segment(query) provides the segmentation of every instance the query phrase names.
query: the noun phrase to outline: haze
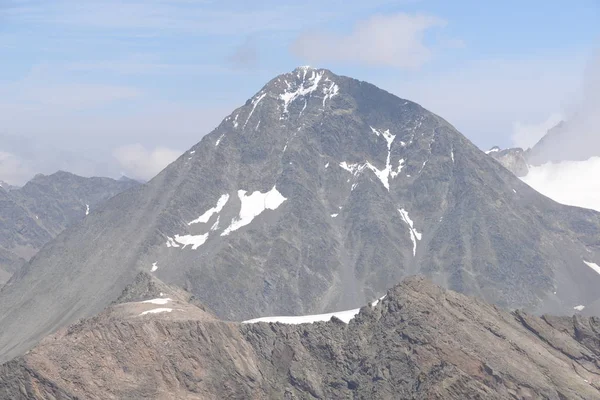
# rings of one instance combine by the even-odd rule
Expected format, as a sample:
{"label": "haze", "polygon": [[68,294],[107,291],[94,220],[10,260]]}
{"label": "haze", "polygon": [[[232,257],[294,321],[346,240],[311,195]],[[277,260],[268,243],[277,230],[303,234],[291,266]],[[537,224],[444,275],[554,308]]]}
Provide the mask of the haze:
{"label": "haze", "polygon": [[135,1],[5,0],[0,3],[0,56],[3,62],[0,84],[0,180],[20,185],[37,173],[51,173],[61,168],[78,174],[149,179],[215,127],[226,115],[246,101],[271,77],[305,64],[328,68],[337,73],[366,80],[416,102],[449,120],[479,147],[532,146],[553,124],[577,112],[582,97],[595,95],[582,89],[583,77],[598,74],[591,61],[600,35],[599,13],[596,1],[582,1],[570,8],[565,3],[536,1],[487,3],[430,1],[305,1],[300,3],[172,0]]}

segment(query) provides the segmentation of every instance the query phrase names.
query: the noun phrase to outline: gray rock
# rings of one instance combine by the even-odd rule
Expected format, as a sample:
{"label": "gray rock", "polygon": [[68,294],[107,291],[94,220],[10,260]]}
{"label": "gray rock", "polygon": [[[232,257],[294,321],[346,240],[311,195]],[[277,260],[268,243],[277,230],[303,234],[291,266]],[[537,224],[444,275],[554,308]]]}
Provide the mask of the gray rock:
{"label": "gray rock", "polygon": [[2,184],[0,191],[0,287],[4,284],[16,270],[37,253],[42,246],[60,233],[67,227],[80,221],[91,211],[99,207],[104,201],[118,193],[138,185],[135,181],[129,180],[117,181],[107,178],[84,178],[62,171],[48,176],[39,174],[22,188]]}
{"label": "gray rock", "polygon": [[[19,356],[45,336],[66,325],[101,312],[143,270],[167,283],[184,287],[223,320],[243,320],[266,315],[299,315],[355,308],[382,295],[389,286],[414,273],[425,275],[441,285],[505,307],[572,315],[575,305],[589,305],[600,299],[600,276],[582,261],[600,263],[600,213],[560,205],[539,194],[477,148],[447,122],[414,103],[392,95],[372,85],[323,70],[299,69],[275,78],[225,120],[219,126],[147,184],[117,195],[98,210],[51,241],[0,292],[0,361]],[[230,232],[241,215],[250,223]],[[230,196],[222,208],[216,206],[224,195]],[[273,194],[267,202],[256,192]],[[245,201],[254,192],[253,203]]]}
{"label": "gray rock", "polygon": [[528,151],[527,153],[520,148],[510,148],[508,149],[486,152],[504,167],[510,171],[518,177],[526,176],[529,171],[527,160]]}
{"label": "gray rock", "polygon": [[[180,300],[171,299],[166,306],[135,302],[115,304],[96,317],[60,331],[44,340],[30,352],[0,367],[0,399],[223,399],[227,398],[286,399],[552,399],[600,399],[600,322],[599,318],[534,316],[520,311],[510,313],[476,299],[442,289],[422,279],[413,277],[388,291],[386,298],[374,307],[365,306],[349,324],[335,321],[299,325],[267,324],[243,324],[220,321],[208,313]],[[171,312],[140,314],[158,307],[173,307]],[[128,291],[143,291],[147,285],[139,282]]]}

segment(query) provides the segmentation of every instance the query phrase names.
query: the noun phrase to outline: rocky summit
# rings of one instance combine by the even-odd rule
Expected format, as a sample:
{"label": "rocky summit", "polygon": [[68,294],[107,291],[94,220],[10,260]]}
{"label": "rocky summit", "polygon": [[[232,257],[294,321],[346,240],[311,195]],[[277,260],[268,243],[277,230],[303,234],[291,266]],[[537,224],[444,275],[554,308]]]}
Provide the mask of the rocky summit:
{"label": "rocky summit", "polygon": [[383,300],[361,308],[359,314],[347,324],[333,317],[331,321],[296,325],[276,323],[235,323],[218,320],[207,310],[189,302],[190,296],[145,274],[127,288],[120,299],[99,315],[64,329],[47,338],[25,355],[0,366],[0,398],[7,399],[286,399],[559,399],[600,399],[600,322],[599,318],[534,316],[521,312],[507,312],[476,299],[442,289],[421,278],[410,278],[388,291]]}
{"label": "rocky summit", "polygon": [[271,315],[303,315],[355,308],[383,295],[390,286],[413,274],[425,275],[439,285],[506,307],[561,314],[592,313],[600,297],[600,239],[600,213],[559,205],[534,191],[470,142],[449,123],[415,103],[397,97],[370,84],[319,69],[304,67],[274,78],[218,126],[151,181],[108,200],[101,208],[48,244],[0,292],[0,361],[22,355],[42,338],[60,328],[101,312],[142,270],[189,291],[221,319],[237,321]]}

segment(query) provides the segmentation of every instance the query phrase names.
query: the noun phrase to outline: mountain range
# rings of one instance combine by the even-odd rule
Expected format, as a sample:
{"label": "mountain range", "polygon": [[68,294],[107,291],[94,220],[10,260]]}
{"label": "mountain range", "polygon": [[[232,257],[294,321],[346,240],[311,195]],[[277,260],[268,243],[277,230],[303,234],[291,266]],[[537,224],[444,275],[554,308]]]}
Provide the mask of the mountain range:
{"label": "mountain range", "polygon": [[50,242],[0,290],[0,361],[22,355],[44,337],[76,321],[102,312],[142,270],[188,291],[220,319],[238,321],[270,315],[305,315],[355,308],[382,296],[390,286],[413,274],[423,275],[442,286],[509,309],[522,308],[535,313],[597,313],[600,307],[600,215],[596,211],[563,206],[536,192],[465,138],[451,124],[417,104],[395,96],[368,83],[334,74],[328,70],[303,67],[274,78],[198,143],[145,185],[134,187],[106,201],[100,208]]}
{"label": "mountain range", "polygon": [[4,284],[17,270],[39,251],[42,246],[62,232],[66,228],[80,221],[109,198],[139,184],[132,180],[125,179],[118,181],[107,178],[85,178],[62,171],[49,175],[38,175],[22,187],[15,187],[0,181],[0,286]]}

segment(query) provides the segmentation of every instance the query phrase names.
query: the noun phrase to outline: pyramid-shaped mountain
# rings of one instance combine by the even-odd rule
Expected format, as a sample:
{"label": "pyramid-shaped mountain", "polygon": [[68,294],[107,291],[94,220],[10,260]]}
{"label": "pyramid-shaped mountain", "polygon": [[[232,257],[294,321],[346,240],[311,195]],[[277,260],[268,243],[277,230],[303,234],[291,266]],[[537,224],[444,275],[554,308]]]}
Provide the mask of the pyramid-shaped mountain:
{"label": "pyramid-shaped mountain", "polygon": [[22,354],[42,337],[78,319],[99,313],[141,270],[151,272],[161,280],[185,288],[222,319],[243,320],[266,315],[307,314],[355,308],[382,295],[386,289],[409,275],[424,274],[440,285],[507,307],[559,313],[587,312],[600,295],[600,213],[559,205],[533,190],[477,148],[446,121],[414,103],[394,96],[372,85],[323,70],[304,67],[275,78],[198,143],[148,183],[118,195],[50,243],[0,291],[0,361]]}

